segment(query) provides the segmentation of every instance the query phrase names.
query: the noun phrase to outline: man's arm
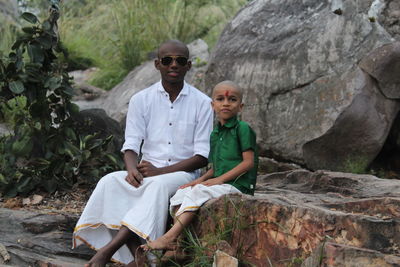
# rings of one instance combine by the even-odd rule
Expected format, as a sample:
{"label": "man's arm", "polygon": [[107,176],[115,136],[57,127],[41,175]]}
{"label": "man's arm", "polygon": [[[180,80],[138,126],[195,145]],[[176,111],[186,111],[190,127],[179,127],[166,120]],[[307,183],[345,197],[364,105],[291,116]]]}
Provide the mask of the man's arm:
{"label": "man's arm", "polygon": [[208,162],[208,160],[202,156],[198,155],[194,155],[193,157],[183,160],[175,164],[169,166],[158,168],[153,165],[149,162],[144,160],[139,164],[138,163],[137,168],[144,177],[152,176],[169,173],[173,172],[182,171],[191,172],[202,167],[206,166]]}
{"label": "man's arm", "polygon": [[142,182],[143,178],[143,176],[140,172],[137,167],[137,154],[132,150],[126,150],[124,153],[124,159],[125,167],[128,173],[128,174],[125,179],[127,182],[135,187],[139,187]]}

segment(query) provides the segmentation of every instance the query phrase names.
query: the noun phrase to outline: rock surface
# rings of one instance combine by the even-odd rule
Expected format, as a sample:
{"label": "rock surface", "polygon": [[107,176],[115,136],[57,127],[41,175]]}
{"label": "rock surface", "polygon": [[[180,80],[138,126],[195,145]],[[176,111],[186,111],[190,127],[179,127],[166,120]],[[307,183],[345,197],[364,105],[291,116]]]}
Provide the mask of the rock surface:
{"label": "rock surface", "polygon": [[64,214],[53,212],[47,212],[47,213],[18,210],[13,210],[0,208],[0,243],[4,245],[11,257],[10,261],[4,263],[0,257],[0,262],[12,266],[82,266],[88,261],[82,259],[87,259],[94,255],[92,251],[84,247],[74,250],[71,249],[72,246],[71,241],[73,228],[78,218],[78,215]]}
{"label": "rock surface", "polygon": [[[322,171],[312,172],[300,169],[260,176],[258,182],[255,196],[233,195],[209,201],[201,208],[198,220],[194,223],[194,228],[201,244],[207,247],[211,257],[215,251],[219,250],[243,262],[251,263],[257,266],[269,266],[269,262],[274,266],[299,266],[302,261],[309,266],[324,251],[326,266],[374,266],[361,264],[362,262],[378,262],[385,266],[397,266],[400,255],[400,181],[379,179],[374,176]],[[78,215],[48,210],[35,211],[37,212],[0,208],[0,243],[4,245],[11,256],[10,265],[21,266],[44,264],[58,264],[58,266],[78,266],[93,255],[92,251],[82,246],[75,250],[71,250],[71,237]],[[354,259],[362,265],[351,265]]]}
{"label": "rock surface", "polygon": [[400,266],[400,257],[395,256],[391,255],[387,255],[373,250],[363,249],[335,243],[327,242],[319,246],[310,257],[305,260],[301,267],[314,267],[318,266],[331,267],[335,266],[348,267],[354,267],[358,266],[367,267],[377,267],[375,266],[383,267]]}
{"label": "rock surface", "polygon": [[[392,94],[389,100],[381,91],[395,91],[391,85],[398,84],[398,76],[395,71],[380,80],[376,80],[373,74],[358,66],[359,61],[375,58],[378,54],[381,66],[374,68],[379,70],[400,64],[398,58],[393,58],[391,62],[383,52],[389,50],[387,45],[399,40],[399,24],[394,15],[400,13],[400,6],[394,1],[387,0],[375,1],[368,0],[354,1],[325,1],[314,0],[293,2],[288,0],[280,1],[259,0],[251,2],[239,12],[224,30],[212,55],[205,78],[205,87],[208,91],[215,84],[224,79],[235,80],[244,90],[244,100],[246,104],[243,113],[243,119],[249,122],[255,128],[262,151],[278,158],[294,161],[314,169],[344,170],[347,161],[358,161],[365,165],[369,164],[380,151],[394,119],[399,109],[399,104],[393,98]],[[379,48],[381,52],[369,54],[373,50]],[[398,53],[394,49],[398,45],[393,45],[392,54]]]}
{"label": "rock surface", "polygon": [[[264,266],[270,261],[273,266],[286,266],[297,263],[307,258],[314,251],[318,254],[317,246],[327,241],[353,247],[345,252],[368,258],[360,248],[374,251],[374,255],[380,254],[384,257],[398,260],[400,253],[400,180],[383,180],[370,175],[357,175],[322,171],[314,172],[303,170],[294,170],[259,177],[257,192],[254,197],[237,195],[210,201],[201,209],[198,222],[195,227],[197,235],[205,242],[218,235],[222,231],[228,232],[231,238],[229,242],[236,253],[234,255],[242,261],[249,262],[258,266]],[[351,264],[352,259],[348,257],[341,260],[348,265],[341,265],[340,260],[335,264],[325,266],[356,266]]]}

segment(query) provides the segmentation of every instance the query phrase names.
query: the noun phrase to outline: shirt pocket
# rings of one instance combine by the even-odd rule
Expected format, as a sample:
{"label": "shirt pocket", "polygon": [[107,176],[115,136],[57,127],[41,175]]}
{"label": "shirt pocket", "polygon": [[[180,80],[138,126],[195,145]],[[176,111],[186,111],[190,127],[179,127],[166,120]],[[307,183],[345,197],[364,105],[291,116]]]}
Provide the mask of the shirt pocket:
{"label": "shirt pocket", "polygon": [[180,121],[182,122],[178,122],[177,126],[177,130],[175,138],[177,144],[186,144],[184,145],[192,144],[194,139],[195,123],[191,123]]}

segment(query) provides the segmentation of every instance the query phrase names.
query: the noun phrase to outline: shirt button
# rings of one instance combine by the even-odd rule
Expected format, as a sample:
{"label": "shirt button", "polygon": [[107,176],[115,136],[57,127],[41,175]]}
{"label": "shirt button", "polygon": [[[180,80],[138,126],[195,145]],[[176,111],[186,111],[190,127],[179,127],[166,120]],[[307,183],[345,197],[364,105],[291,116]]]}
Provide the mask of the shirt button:
{"label": "shirt button", "polygon": [[168,144],[171,144],[171,142],[168,142]]}
{"label": "shirt button", "polygon": [[169,123],[170,127],[172,124],[173,123]]}
{"label": "shirt button", "polygon": [[171,160],[172,159],[168,159],[169,163]]}
{"label": "shirt button", "polygon": [[173,109],[173,106],[171,106],[171,109]]}

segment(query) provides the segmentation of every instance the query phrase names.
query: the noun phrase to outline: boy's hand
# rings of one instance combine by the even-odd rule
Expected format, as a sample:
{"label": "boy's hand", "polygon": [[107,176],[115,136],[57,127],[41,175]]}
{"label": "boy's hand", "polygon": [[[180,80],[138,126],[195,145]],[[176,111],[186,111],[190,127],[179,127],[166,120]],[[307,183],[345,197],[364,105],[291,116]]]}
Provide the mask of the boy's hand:
{"label": "boy's hand", "polygon": [[144,160],[142,160],[141,163],[138,164],[137,168],[141,174],[145,177],[154,176],[162,174],[162,173],[159,168],[156,167],[149,162]]}
{"label": "boy's hand", "polygon": [[181,189],[188,187],[194,186],[203,182],[207,179],[205,176],[202,176],[198,178],[189,183],[183,185],[178,188]]}
{"label": "boy's hand", "polygon": [[189,183],[183,185],[178,188],[181,189],[188,187],[194,186],[200,183],[202,183],[196,179],[196,180],[193,181]]}
{"label": "boy's hand", "polygon": [[211,178],[213,179],[209,179],[201,183],[203,185],[207,186],[211,186],[216,185],[223,184],[223,181],[221,179],[217,178]]}
{"label": "boy's hand", "polygon": [[138,187],[142,184],[143,179],[143,175],[135,168],[128,170],[128,174],[125,179],[128,183],[137,188]]}

